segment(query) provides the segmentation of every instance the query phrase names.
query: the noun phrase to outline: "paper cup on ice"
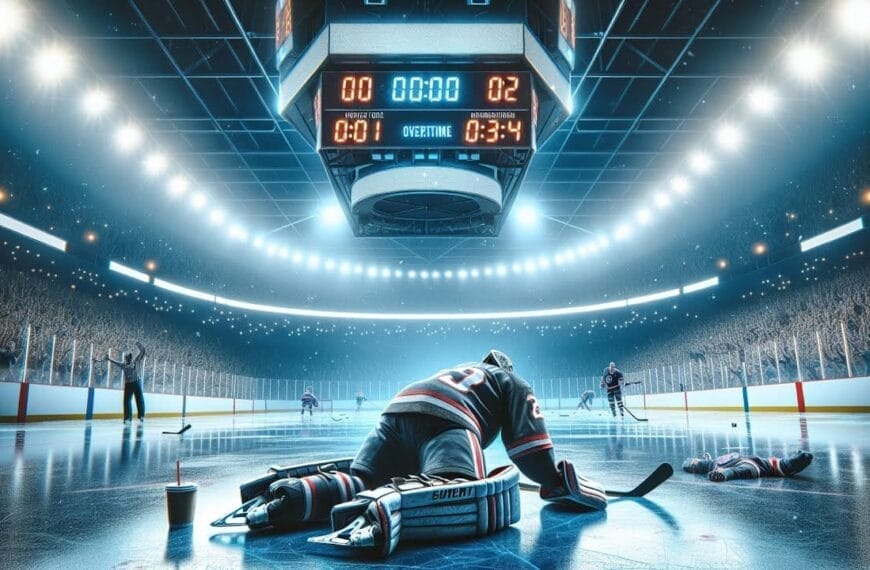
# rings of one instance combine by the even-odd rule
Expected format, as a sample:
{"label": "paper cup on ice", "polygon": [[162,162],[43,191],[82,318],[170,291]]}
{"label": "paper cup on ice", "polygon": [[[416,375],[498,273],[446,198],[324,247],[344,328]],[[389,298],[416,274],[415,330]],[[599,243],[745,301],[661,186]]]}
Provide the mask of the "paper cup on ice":
{"label": "paper cup on ice", "polygon": [[180,484],[171,484],[166,486],[168,520],[170,529],[180,528],[188,526],[193,523],[196,503],[196,493],[198,487],[196,483],[184,483]]}

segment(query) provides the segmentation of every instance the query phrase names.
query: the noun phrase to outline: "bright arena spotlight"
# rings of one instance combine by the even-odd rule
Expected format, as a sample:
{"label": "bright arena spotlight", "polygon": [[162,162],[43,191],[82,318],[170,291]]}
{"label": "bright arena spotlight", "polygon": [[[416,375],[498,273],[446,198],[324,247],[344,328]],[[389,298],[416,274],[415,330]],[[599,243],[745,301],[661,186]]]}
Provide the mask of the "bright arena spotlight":
{"label": "bright arena spotlight", "polygon": [[736,126],[730,123],[723,123],[715,130],[715,139],[721,148],[728,151],[736,151],[741,147],[743,140],[743,135],[740,129]]}
{"label": "bright arena spotlight", "polygon": [[140,128],[135,123],[126,123],[117,129],[114,136],[115,145],[120,152],[125,154],[131,152],[140,146],[144,141],[144,134]]}
{"label": "bright arena spotlight", "polygon": [[169,166],[169,162],[166,156],[159,152],[150,153],[143,162],[143,167],[145,171],[149,176],[154,177],[158,176],[166,172]]}
{"label": "bright arena spotlight", "polygon": [[167,185],[167,192],[171,197],[176,198],[185,194],[190,189],[191,183],[187,177],[179,174],[171,177]]}
{"label": "bright arena spotlight", "polygon": [[756,113],[764,115],[770,115],[775,111],[778,105],[779,101],[777,94],[770,87],[763,85],[755,85],[747,92],[747,101],[750,108]]}
{"label": "bright arena spotlight", "polygon": [[36,53],[33,63],[33,70],[40,85],[50,87],[62,82],[67,79],[73,74],[75,67],[74,58],[72,54],[65,45],[55,44],[44,47]]}
{"label": "bright arena spotlight", "polygon": [[825,71],[827,64],[825,54],[819,46],[809,42],[802,41],[790,46],[786,55],[786,61],[789,71],[796,77],[804,81],[814,81],[820,78]]}
{"label": "bright arena spotlight", "polygon": [[341,222],[344,218],[341,208],[338,205],[333,204],[326,206],[320,210],[320,218],[327,226],[334,226]]}
{"label": "bright arena spotlight", "polygon": [[0,46],[3,46],[14,41],[17,34],[25,28],[27,21],[24,10],[18,0],[0,0]]}
{"label": "bright arena spotlight", "polygon": [[217,208],[212,210],[209,214],[209,220],[212,225],[220,225],[224,223],[226,219],[226,215],[223,210]]}
{"label": "bright arena spotlight", "polygon": [[689,165],[692,170],[693,171],[698,174],[705,174],[711,171],[714,164],[711,158],[705,153],[701,151],[694,151],[689,156]]}
{"label": "bright arena spotlight", "polygon": [[93,119],[103,116],[112,107],[112,98],[110,93],[101,87],[96,87],[86,92],[82,100],[82,107],[84,112],[88,118]]}
{"label": "bright arena spotlight", "polygon": [[519,224],[525,227],[530,227],[536,225],[538,222],[540,217],[540,213],[537,208],[529,204],[525,204],[518,207],[517,210],[516,217]]}
{"label": "bright arena spotlight", "polygon": [[678,194],[685,195],[690,190],[691,186],[689,181],[686,177],[681,175],[677,175],[670,179],[669,184],[672,190]]}
{"label": "bright arena spotlight", "polygon": [[867,41],[870,36],[870,2],[867,0],[840,0],[834,8],[834,16],[835,22],[841,32],[850,38],[862,41]]}

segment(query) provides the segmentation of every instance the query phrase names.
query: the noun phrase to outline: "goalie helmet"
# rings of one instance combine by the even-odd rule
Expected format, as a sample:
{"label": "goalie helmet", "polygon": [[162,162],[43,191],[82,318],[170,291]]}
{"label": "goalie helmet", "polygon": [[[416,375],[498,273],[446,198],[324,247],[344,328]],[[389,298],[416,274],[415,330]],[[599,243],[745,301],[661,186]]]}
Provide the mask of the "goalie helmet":
{"label": "goalie helmet", "polygon": [[492,349],[483,357],[482,362],[486,364],[490,364],[501,368],[509,372],[513,372],[513,365],[511,359],[504,353],[496,349]]}

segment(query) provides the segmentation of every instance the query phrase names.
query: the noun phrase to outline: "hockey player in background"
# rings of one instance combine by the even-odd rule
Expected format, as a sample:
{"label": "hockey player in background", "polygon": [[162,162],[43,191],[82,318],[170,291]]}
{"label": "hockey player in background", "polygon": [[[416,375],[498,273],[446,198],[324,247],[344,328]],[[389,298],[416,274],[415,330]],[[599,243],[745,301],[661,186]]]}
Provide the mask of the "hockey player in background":
{"label": "hockey player in background", "polygon": [[600,385],[606,388],[608,401],[609,406],[614,417],[616,417],[616,410],[615,401],[618,405],[620,416],[624,418],[624,408],[622,394],[622,385],[624,381],[623,375],[616,367],[615,362],[610,362],[609,366],[605,369]]}
{"label": "hockey player in background", "polygon": [[487,474],[483,452],[500,434],[511,460],[525,476],[540,484],[540,498],[586,510],[604,510],[608,504],[603,486],[579,475],[567,458],[556,463],[552,445],[540,408],[529,384],[513,373],[513,365],[508,355],[493,349],[479,362],[462,364],[406,386],[392,400],[352,461],[292,467],[242,486],[242,499],[255,505],[247,511],[244,506],[215,524],[219,526],[231,516],[243,516],[249,528],[287,528],[331,518],[334,533],[309,541],[341,546],[373,549],[383,556],[393,552],[401,535],[403,539],[459,538],[489,534],[519,520],[518,472],[510,465]]}
{"label": "hockey player in background", "polygon": [[304,413],[307,409],[311,418],[313,415],[313,408],[319,406],[319,402],[313,392],[313,386],[307,386],[301,397],[302,408],[301,413],[302,417],[304,417]]}
{"label": "hockey player in background", "polygon": [[581,394],[579,404],[578,402],[577,409],[579,409],[582,407],[588,411],[591,411],[591,404],[594,399],[595,395],[592,390],[586,390]]}
{"label": "hockey player in background", "polygon": [[356,403],[356,413],[360,413],[362,404],[367,400],[362,390],[358,390],[355,397]]}
{"label": "hockey player in background", "polygon": [[733,479],[753,479],[761,477],[787,477],[795,475],[810,465],[813,459],[813,455],[802,450],[797,452],[788,458],[769,457],[767,460],[756,456],[742,456],[734,452],[721,456],[714,460],[707,452],[700,458],[687,458],[683,464],[683,470],[687,472],[706,475],[709,480],[715,482],[722,482]]}

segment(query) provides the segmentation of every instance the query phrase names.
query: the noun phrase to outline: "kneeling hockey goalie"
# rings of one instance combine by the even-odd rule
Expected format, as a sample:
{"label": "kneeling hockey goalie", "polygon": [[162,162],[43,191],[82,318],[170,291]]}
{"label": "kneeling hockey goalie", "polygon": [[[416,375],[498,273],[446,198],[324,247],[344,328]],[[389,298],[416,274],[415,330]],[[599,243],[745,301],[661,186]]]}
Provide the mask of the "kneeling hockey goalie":
{"label": "kneeling hockey goalie", "polygon": [[371,550],[385,556],[393,552],[400,540],[432,540],[488,535],[519,520],[519,474],[514,466],[504,466],[487,473],[482,452],[499,434],[512,461],[521,472],[540,485],[540,496],[546,500],[575,506],[578,510],[603,510],[608,504],[603,486],[578,474],[568,459],[555,463],[552,444],[531,386],[513,373],[512,361],[504,353],[492,350],[478,363],[463,364],[407,386],[393,398],[354,459],[274,469],[268,476],[241,485],[243,507],[212,524],[223,526],[232,518],[242,518],[250,528],[290,528],[331,519],[333,533],[309,541]]}
{"label": "kneeling hockey goalie", "polygon": [[715,482],[722,482],[733,479],[753,479],[761,477],[788,477],[797,474],[811,464],[813,458],[812,454],[800,450],[788,458],[771,457],[767,459],[754,456],[740,456],[736,451],[713,459],[707,452],[700,458],[687,458],[683,464],[683,470],[687,472],[706,475],[709,480]]}

